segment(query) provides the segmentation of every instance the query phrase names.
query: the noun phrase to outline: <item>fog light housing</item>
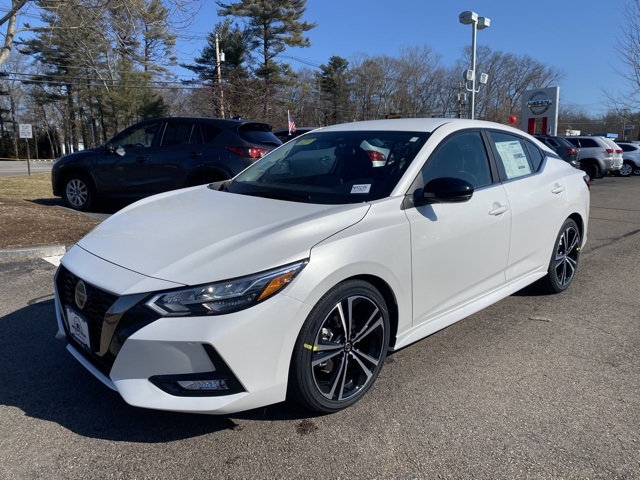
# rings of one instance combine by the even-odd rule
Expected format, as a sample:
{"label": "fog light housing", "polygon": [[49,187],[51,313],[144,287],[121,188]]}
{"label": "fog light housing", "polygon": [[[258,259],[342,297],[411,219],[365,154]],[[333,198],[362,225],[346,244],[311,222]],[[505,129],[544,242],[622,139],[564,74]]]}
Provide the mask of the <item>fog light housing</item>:
{"label": "fog light housing", "polygon": [[225,396],[245,392],[246,390],[214,348],[208,344],[201,345],[211,361],[213,368],[211,372],[174,374],[166,375],[158,375],[150,377],[149,381],[158,388],[171,395],[181,397],[206,397]]}
{"label": "fog light housing", "polygon": [[210,379],[208,380],[190,380],[176,381],[177,385],[186,390],[195,391],[218,391],[229,390],[229,387],[227,383],[226,379]]}

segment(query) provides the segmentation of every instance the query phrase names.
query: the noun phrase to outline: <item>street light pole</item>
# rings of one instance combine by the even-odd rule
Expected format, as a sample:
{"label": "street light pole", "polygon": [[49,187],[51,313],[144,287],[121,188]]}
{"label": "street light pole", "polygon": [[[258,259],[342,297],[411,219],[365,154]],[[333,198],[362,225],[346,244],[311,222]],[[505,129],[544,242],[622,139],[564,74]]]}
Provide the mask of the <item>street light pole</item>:
{"label": "street light pole", "polygon": [[477,21],[472,22],[472,31],[471,54],[471,68],[473,72],[473,77],[471,81],[472,87],[470,94],[469,111],[469,119],[475,119],[475,105],[476,83],[476,47],[477,25]]}
{"label": "street light pole", "polygon": [[466,79],[471,82],[471,89],[466,88],[470,91],[469,106],[469,119],[475,119],[475,94],[477,93],[476,86],[476,42],[477,30],[480,29],[488,28],[490,24],[490,19],[485,17],[479,17],[478,14],[472,11],[464,11],[459,16],[459,22],[462,24],[471,24],[472,28],[471,57],[471,69],[467,74]]}

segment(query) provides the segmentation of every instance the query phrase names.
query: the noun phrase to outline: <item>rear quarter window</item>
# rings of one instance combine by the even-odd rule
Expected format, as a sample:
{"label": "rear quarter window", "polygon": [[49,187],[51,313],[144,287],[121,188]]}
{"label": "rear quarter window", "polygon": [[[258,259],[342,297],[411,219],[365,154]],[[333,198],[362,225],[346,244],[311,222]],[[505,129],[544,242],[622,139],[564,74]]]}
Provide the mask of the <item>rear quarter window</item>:
{"label": "rear quarter window", "polygon": [[215,139],[221,131],[221,129],[213,125],[206,123],[202,123],[201,125],[204,143],[208,143]]}

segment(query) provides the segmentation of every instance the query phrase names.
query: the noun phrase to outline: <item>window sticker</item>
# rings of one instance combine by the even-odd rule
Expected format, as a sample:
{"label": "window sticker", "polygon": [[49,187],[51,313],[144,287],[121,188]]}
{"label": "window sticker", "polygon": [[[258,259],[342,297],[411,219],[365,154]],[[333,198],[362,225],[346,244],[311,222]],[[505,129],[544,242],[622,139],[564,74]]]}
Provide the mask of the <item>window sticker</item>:
{"label": "window sticker", "polygon": [[307,145],[312,144],[315,140],[315,138],[305,138],[300,140],[295,144],[298,145]]}
{"label": "window sticker", "polygon": [[520,141],[514,140],[515,141],[497,142],[495,144],[504,165],[507,176],[510,179],[530,174],[532,173],[529,163]]}
{"label": "window sticker", "polygon": [[351,194],[369,194],[371,185],[369,184],[360,184],[358,185],[353,185],[351,190]]}

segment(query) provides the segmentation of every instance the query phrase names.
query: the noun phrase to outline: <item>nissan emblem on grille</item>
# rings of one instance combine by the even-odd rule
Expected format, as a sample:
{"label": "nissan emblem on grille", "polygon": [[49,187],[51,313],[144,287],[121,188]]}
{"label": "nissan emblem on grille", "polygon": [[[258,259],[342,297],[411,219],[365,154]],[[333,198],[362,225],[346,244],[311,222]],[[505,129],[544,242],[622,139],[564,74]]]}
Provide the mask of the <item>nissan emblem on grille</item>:
{"label": "nissan emblem on grille", "polygon": [[87,301],[87,296],[86,287],[83,281],[79,280],[76,285],[75,289],[75,293],[74,297],[76,305],[82,310],[85,306]]}

